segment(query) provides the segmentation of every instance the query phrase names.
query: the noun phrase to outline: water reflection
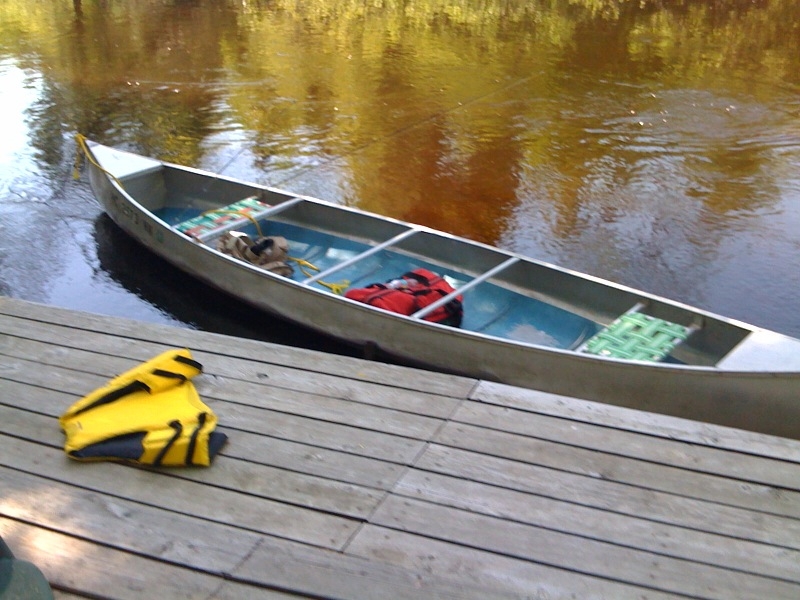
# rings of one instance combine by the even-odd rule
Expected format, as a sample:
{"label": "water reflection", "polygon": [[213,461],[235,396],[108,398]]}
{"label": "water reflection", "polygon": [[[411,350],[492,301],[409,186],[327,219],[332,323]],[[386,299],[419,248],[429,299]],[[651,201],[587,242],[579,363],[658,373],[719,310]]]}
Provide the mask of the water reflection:
{"label": "water reflection", "polygon": [[[69,224],[81,211],[66,195],[83,199],[87,189],[63,184],[74,152],[70,138],[76,130],[106,143],[363,208],[506,247],[800,336],[795,297],[800,269],[797,227],[800,222],[800,42],[794,25],[800,21],[800,4],[792,0],[659,2],[588,0],[423,0],[412,3],[258,1],[154,0],[132,3],[0,0],[0,61],[2,120],[10,134],[0,141],[0,228],[26,227],[19,213],[19,188],[50,201],[50,217]],[[0,277],[5,289],[19,290],[27,260],[11,248],[13,274]]]}

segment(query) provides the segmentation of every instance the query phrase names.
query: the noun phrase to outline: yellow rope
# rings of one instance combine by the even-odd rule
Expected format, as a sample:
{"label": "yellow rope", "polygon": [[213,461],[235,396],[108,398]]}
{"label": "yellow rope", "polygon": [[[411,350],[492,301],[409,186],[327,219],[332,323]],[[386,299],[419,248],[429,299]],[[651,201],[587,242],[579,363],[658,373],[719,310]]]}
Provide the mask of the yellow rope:
{"label": "yellow rope", "polygon": [[82,158],[85,157],[89,162],[116,182],[117,185],[122,188],[122,184],[117,177],[102,167],[93,157],[87,145],[87,138],[78,132],[75,137],[79,152],[77,152],[73,169],[73,178],[77,180],[80,178],[80,170]]}
{"label": "yellow rope", "polygon": [[[343,295],[345,290],[350,286],[350,280],[343,280],[337,283],[327,282],[321,280],[317,280],[316,283],[328,288],[335,294],[339,295]],[[319,268],[304,259],[288,256],[288,259],[297,263],[302,273],[307,277],[311,277],[313,276],[310,272],[306,270],[306,267],[315,271],[319,272]]]}
{"label": "yellow rope", "polygon": [[332,283],[326,282],[319,280],[318,283],[324,286],[329,288],[333,293],[339,295],[343,295],[345,291],[350,285],[350,280],[344,280],[338,283]]}
{"label": "yellow rope", "polygon": [[288,256],[287,258],[297,263],[301,270],[306,276],[311,277],[312,275],[305,271],[302,267],[307,267],[315,271],[319,272],[319,268],[304,259]]}

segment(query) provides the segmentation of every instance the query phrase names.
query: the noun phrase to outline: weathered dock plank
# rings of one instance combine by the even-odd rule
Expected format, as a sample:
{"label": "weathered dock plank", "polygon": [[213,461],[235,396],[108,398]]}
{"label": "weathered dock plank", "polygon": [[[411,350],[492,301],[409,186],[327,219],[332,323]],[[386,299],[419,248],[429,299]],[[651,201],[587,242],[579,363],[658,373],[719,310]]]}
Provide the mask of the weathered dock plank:
{"label": "weathered dock plank", "polygon": [[[19,557],[40,565],[62,600],[85,598],[383,598],[800,598],[800,442],[479,381],[178,328],[85,314],[0,297],[0,533]],[[148,469],[113,463],[80,464],[65,457],[57,418],[71,403],[117,374],[169,348],[186,346],[205,367],[195,382],[202,399],[213,409],[230,441],[209,469]]]}
{"label": "weathered dock plank", "polygon": [[741,597],[796,600],[797,584],[712,566],[693,561],[673,559],[663,555],[635,550],[604,541],[564,534],[560,532],[528,525],[520,521],[500,518],[415,500],[393,496],[386,501],[371,521],[376,524],[466,546],[484,549],[495,553],[571,570],[575,572],[634,584],[657,591],[668,591],[693,597],[714,598],[722,600]]}
{"label": "weathered dock plank", "polygon": [[298,598],[295,594],[282,590],[227,580],[221,574],[183,567],[170,562],[101,545],[90,539],[66,535],[22,522],[10,520],[0,516],[0,534],[14,550],[16,556],[29,560],[38,558],[40,567],[54,584],[58,600],[71,600],[75,598],[104,598],[124,600],[140,600],[144,597],[156,597],[168,600],[184,600],[188,598],[251,598],[281,599]]}
{"label": "weathered dock plank", "polygon": [[615,452],[621,443],[626,447],[626,456],[659,464],[668,464],[679,468],[779,486],[794,484],[795,468],[791,462],[787,462],[784,469],[772,456],[768,458],[743,452],[733,453],[657,436],[642,435],[643,431],[628,431],[541,414],[537,412],[535,420],[520,418],[527,410],[486,404],[470,403],[461,407],[452,420],[473,424],[489,426],[501,430],[593,450]]}
{"label": "weathered dock plank", "polygon": [[[263,351],[246,361],[220,354],[228,344],[236,344],[223,336],[224,344],[218,344],[213,352],[192,345],[192,349],[203,358],[204,372],[212,379],[222,373],[235,381],[255,383],[259,385],[268,384],[270,388],[289,390],[326,397],[340,398],[437,417],[445,417],[454,409],[457,399],[444,395],[437,395],[435,402],[411,389],[391,386],[391,395],[386,395],[387,386],[363,379],[369,375],[370,362],[356,361],[347,377],[312,370],[317,364],[304,351],[300,351],[298,364],[289,370],[283,363],[271,364],[272,357]],[[130,342],[96,332],[11,318],[4,323],[4,332],[17,336],[5,344],[14,344],[14,348],[7,347],[8,353],[46,365],[72,367],[100,375],[109,372],[122,372],[175,344],[154,343],[147,341],[138,342],[122,356],[118,355]],[[297,376],[307,369],[313,373],[313,377]]]}
{"label": "weathered dock plank", "polygon": [[[471,379],[427,371],[425,377],[414,376],[415,370],[336,355],[326,355],[324,360],[319,360],[320,353],[299,348],[280,346],[252,340],[199,331],[122,319],[112,319],[113,327],[109,328],[109,317],[76,311],[67,311],[26,302],[19,302],[12,298],[0,298],[0,313],[7,319],[21,317],[32,330],[36,323],[45,324],[43,341],[85,349],[89,346],[83,342],[83,336],[93,333],[113,333],[114,339],[103,343],[117,344],[117,355],[136,357],[136,347],[143,343],[153,343],[157,348],[185,347],[220,355],[268,362],[290,368],[296,372],[322,373],[410,390],[458,398],[466,396],[477,382]],[[72,331],[67,342],[60,343],[55,337],[48,336],[49,327],[61,325]],[[154,351],[136,359],[143,360],[153,355]],[[54,327],[53,336],[59,331]],[[132,348],[131,340],[137,341]]]}
{"label": "weathered dock plank", "polygon": [[744,430],[726,427],[628,408],[573,398],[569,398],[545,392],[513,387],[493,382],[481,381],[470,395],[471,400],[555,416],[573,421],[609,426],[622,431],[629,431],[713,447],[793,461],[800,461],[800,446],[792,439],[760,434]]}
{"label": "weathered dock plank", "polygon": [[[212,486],[183,478],[176,474],[140,469],[124,469],[112,464],[96,464],[90,470],[79,464],[63,464],[64,457],[56,450],[31,448],[20,440],[13,446],[20,449],[8,458],[16,469],[46,479],[49,486],[55,486],[56,482],[74,485],[101,495],[122,498],[144,505],[157,506],[177,514],[187,515],[213,522],[233,525],[247,530],[296,540],[325,547],[340,548],[359,526],[359,520],[317,509],[313,509],[254,495],[243,491],[227,489],[216,484]],[[23,453],[33,454],[35,462],[24,461]],[[10,470],[3,477],[11,477]],[[24,503],[22,507],[29,507],[31,503]],[[12,510],[3,504],[4,509]]]}
{"label": "weathered dock plank", "polygon": [[[367,524],[349,548],[350,552],[375,560],[387,561],[418,571],[438,574],[492,589],[513,591],[521,599],[565,599],[579,598],[583,600],[660,600],[682,598],[687,596],[645,588],[628,583],[594,576],[557,566],[487,550],[482,544],[478,547],[445,541],[422,535]],[[580,546],[573,549],[576,555],[580,555]],[[495,598],[491,593],[487,598]]]}
{"label": "weathered dock plank", "polygon": [[[471,403],[458,412],[441,434],[440,440],[455,446],[470,448],[475,447],[487,454],[502,453],[507,446],[513,445],[519,457],[531,456],[543,466],[573,471],[581,474],[681,495],[763,510],[788,511],[789,515],[799,516],[800,496],[790,491],[796,482],[792,481],[798,463],[772,460],[739,453],[724,453],[712,448],[698,448],[682,442],[639,435],[630,440],[632,433],[561,420],[554,426],[552,418],[538,416],[532,426],[520,424],[524,417],[505,410],[487,410]],[[625,443],[626,455],[620,454],[614,442],[616,438]],[[539,459],[538,448],[549,447],[547,456]]]}
{"label": "weathered dock plank", "polygon": [[692,561],[705,561],[710,564],[760,575],[800,582],[800,551],[684,527],[669,523],[661,523],[615,512],[464,479],[459,476],[450,476],[416,470],[403,479],[396,490],[397,494],[439,505],[545,528],[593,540],[604,540],[619,546]]}
{"label": "weathered dock plank", "polygon": [[[764,510],[750,510],[732,506],[725,502],[711,502],[693,497],[704,495],[703,490],[696,490],[689,496],[660,489],[658,477],[649,475],[647,465],[625,471],[618,465],[631,462],[623,457],[603,455],[498,432],[488,432],[455,424],[444,427],[439,442],[471,453],[465,454],[450,453],[469,469],[480,469],[483,480],[497,483],[502,478],[506,486],[534,493],[549,494],[594,506],[633,515],[647,515],[652,519],[702,530],[723,532],[733,537],[749,536],[760,541],[796,548],[800,542],[800,522],[795,518],[769,515],[770,495],[764,495]],[[444,452],[434,448],[417,462],[437,469],[437,459],[433,456]],[[636,474],[646,481],[637,485]],[[784,490],[775,490],[775,496],[780,498]],[[793,499],[798,490],[788,490]],[[795,511],[790,501],[789,510]]]}
{"label": "weathered dock plank", "polygon": [[[218,474],[206,469],[173,469],[165,473],[156,470],[156,474],[167,475],[248,495],[315,509],[361,520],[370,513],[383,496],[382,491],[372,488],[289,470],[270,467],[253,462],[234,458],[221,454],[218,464],[224,465]],[[52,437],[53,419],[39,415],[31,415],[0,404],[1,431],[15,437],[24,435],[26,439],[20,439],[7,450],[6,460],[18,468],[25,468],[55,479],[66,469],[74,467],[71,463],[64,465],[60,447],[53,445],[47,451],[36,447],[29,440],[46,440]],[[42,455],[47,455],[53,462],[42,465]],[[37,457],[37,464],[29,464],[31,455]],[[73,473],[79,477],[84,469]],[[101,467],[94,471],[103,472]]]}
{"label": "weathered dock plank", "polygon": [[[222,427],[298,441],[342,451],[404,463],[413,459],[422,447],[421,442],[404,436],[388,435],[360,427],[320,420],[309,416],[261,409],[236,402],[225,403],[212,396],[203,395],[204,399],[213,410],[225,407]],[[4,369],[7,385],[21,384],[32,390],[26,395],[33,402],[49,404],[53,393],[66,393],[70,398],[69,402],[59,405],[53,410],[54,416],[62,412],[73,402],[89,391],[105,383],[109,377],[91,376],[52,366],[45,371],[36,367],[36,362],[16,360],[8,362]],[[205,384],[199,376],[196,385],[201,395],[205,390]],[[315,410],[312,403],[309,410]]]}

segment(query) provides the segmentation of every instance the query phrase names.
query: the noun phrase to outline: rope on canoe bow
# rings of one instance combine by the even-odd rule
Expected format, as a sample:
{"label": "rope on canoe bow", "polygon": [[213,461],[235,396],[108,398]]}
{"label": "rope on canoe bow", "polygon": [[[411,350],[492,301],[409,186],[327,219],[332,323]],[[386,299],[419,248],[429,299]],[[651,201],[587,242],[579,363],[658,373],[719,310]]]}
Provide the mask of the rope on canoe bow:
{"label": "rope on canoe bow", "polygon": [[75,162],[73,168],[73,178],[76,180],[80,178],[80,170],[82,159],[84,158],[114,181],[118,186],[122,188],[122,184],[117,177],[101,166],[94,158],[88,148],[87,143],[87,138],[78,132],[75,137],[79,152],[76,153]]}

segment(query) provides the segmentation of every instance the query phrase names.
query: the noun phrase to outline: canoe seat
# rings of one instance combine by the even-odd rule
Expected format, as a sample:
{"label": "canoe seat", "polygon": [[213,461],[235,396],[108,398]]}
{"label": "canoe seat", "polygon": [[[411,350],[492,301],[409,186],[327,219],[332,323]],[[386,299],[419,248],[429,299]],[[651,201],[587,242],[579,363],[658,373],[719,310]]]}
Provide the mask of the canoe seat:
{"label": "canoe seat", "polygon": [[258,217],[260,213],[268,210],[272,207],[255,196],[251,196],[226,206],[206,211],[195,217],[176,224],[172,227],[185,234],[201,241],[213,238],[227,230],[238,226]]}
{"label": "canoe seat", "polygon": [[662,361],[679,344],[688,338],[695,328],[685,326],[630,310],[593,336],[580,349],[581,351],[602,356],[622,359],[655,362]]}

